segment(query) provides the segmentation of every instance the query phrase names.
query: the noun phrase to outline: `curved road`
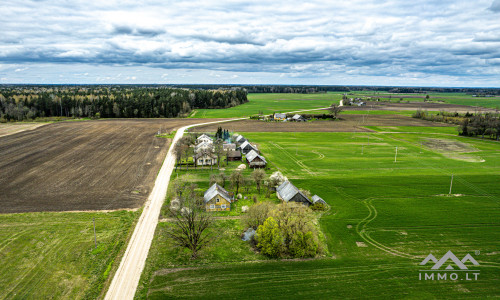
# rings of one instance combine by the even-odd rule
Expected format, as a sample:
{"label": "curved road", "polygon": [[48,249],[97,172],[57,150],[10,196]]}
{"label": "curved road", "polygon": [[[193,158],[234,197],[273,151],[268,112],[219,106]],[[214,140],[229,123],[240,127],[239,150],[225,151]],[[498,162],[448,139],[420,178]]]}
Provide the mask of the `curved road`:
{"label": "curved road", "polygon": [[201,123],[182,127],[178,130],[170,146],[169,150],[157,177],[152,191],[145,204],[141,215],[135,228],[126,250],[105,297],[105,299],[117,299],[122,300],[129,299],[133,299],[141,276],[159,218],[160,213],[168,187],[171,174],[175,165],[175,155],[173,151],[175,143],[182,137],[186,129],[197,126],[246,119],[248,118],[241,118],[226,120]]}

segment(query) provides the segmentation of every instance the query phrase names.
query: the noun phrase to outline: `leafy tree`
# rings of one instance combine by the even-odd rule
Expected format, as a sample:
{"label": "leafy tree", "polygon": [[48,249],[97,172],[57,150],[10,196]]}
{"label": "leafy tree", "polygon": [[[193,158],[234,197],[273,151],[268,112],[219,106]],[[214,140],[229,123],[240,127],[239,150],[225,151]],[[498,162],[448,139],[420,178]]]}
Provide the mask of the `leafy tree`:
{"label": "leafy tree", "polygon": [[257,247],[260,248],[261,252],[266,255],[272,257],[280,257],[284,249],[283,240],[280,228],[279,229],[277,222],[272,218],[274,217],[270,217],[265,220],[264,224],[258,227],[255,238],[257,242]]}
{"label": "leafy tree", "polygon": [[233,187],[234,189],[235,187],[235,194],[238,194],[239,188],[244,182],[244,177],[241,171],[237,170],[235,170],[230,176],[230,180]]}
{"label": "leafy tree", "polygon": [[266,174],[265,174],[264,170],[260,169],[255,169],[252,173],[251,175],[256,184],[257,189],[260,195],[260,190],[262,181],[265,177]]}

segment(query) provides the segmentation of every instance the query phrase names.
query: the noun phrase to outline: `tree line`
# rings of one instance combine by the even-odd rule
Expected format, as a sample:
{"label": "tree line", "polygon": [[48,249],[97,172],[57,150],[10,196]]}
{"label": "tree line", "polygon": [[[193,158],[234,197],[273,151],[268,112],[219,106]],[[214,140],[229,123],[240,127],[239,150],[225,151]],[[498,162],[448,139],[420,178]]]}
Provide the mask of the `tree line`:
{"label": "tree line", "polygon": [[47,117],[97,118],[101,117],[112,118],[169,118],[187,116],[194,108],[226,108],[236,106],[248,102],[247,93],[244,89],[194,90],[188,89],[157,87],[125,86],[1,86],[0,91],[0,121],[19,121]]}

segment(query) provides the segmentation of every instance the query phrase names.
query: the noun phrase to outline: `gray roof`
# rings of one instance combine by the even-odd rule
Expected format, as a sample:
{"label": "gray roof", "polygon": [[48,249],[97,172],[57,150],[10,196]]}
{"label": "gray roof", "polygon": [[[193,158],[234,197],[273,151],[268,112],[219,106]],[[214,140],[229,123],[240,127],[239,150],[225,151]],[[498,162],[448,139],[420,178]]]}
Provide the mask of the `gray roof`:
{"label": "gray roof", "polygon": [[326,203],[322,198],[317,195],[315,195],[311,197],[311,199],[314,204],[318,202],[318,201],[322,203],[326,204]]}
{"label": "gray roof", "polygon": [[204,202],[206,203],[209,201],[218,194],[231,203],[232,202],[231,198],[226,190],[219,185],[215,183],[204,193]]}
{"label": "gray roof", "polygon": [[237,143],[238,142],[242,140],[246,141],[246,140],[242,135],[238,135],[236,139]]}
{"label": "gray roof", "polygon": [[286,114],[284,113],[275,113],[275,118],[286,118]]}
{"label": "gray roof", "polygon": [[239,147],[242,149],[246,148],[248,145],[252,148],[256,150],[258,149],[247,141],[246,141]]}
{"label": "gray roof", "polygon": [[212,138],[205,134],[200,135],[197,139],[198,140],[203,138],[207,138],[211,140],[212,140]]}
{"label": "gray roof", "polygon": [[196,153],[193,157],[196,159],[198,159],[198,158],[207,156],[213,159],[213,158],[217,158],[217,156],[216,155],[209,152],[198,152],[200,153]]}
{"label": "gray roof", "polygon": [[227,156],[230,157],[237,157],[241,158],[241,156],[242,156],[240,151],[238,150],[231,150],[233,151],[228,151],[228,152]]}
{"label": "gray roof", "polygon": [[301,195],[310,202],[312,203],[310,199],[306,196],[296,187],[289,181],[287,180],[276,189],[277,192],[283,200],[287,202],[291,199],[298,193]]}
{"label": "gray roof", "polygon": [[236,149],[236,145],[234,144],[223,144],[223,149],[226,150],[234,150]]}
{"label": "gray roof", "polygon": [[300,119],[303,117],[301,115],[297,114],[296,114],[291,118],[294,119]]}
{"label": "gray roof", "polygon": [[252,162],[255,158],[259,157],[260,159],[266,163],[267,163],[264,157],[258,154],[255,150],[252,150],[246,154],[246,159],[250,162]]}

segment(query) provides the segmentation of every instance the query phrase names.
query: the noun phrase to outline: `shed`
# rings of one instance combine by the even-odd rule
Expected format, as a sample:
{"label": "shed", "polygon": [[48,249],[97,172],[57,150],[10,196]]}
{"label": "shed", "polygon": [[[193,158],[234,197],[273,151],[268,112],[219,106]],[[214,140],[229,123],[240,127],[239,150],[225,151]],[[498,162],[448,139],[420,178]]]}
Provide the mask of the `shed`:
{"label": "shed", "polygon": [[263,168],[265,167],[267,163],[264,157],[258,154],[256,151],[252,150],[246,154],[246,160],[250,168]]}
{"label": "shed", "polygon": [[242,156],[241,151],[236,150],[234,151],[228,151],[227,156],[227,160],[230,161],[240,161],[242,160]]}
{"label": "shed", "polygon": [[239,147],[244,155],[245,154],[246,154],[252,150],[255,150],[253,151],[258,152],[258,149],[253,145],[252,145],[247,141],[246,141]]}
{"label": "shed", "polygon": [[289,181],[287,180],[276,189],[277,193],[277,197],[281,200],[285,202],[292,202],[290,201],[301,203],[305,205],[309,205],[313,202],[306,196],[296,187]]}
{"label": "shed", "polygon": [[206,211],[229,211],[231,202],[232,202],[232,198],[226,190],[219,185],[215,183],[204,193],[204,200]]}
{"label": "shed", "polygon": [[322,198],[317,195],[315,195],[311,197],[311,199],[313,203],[313,204],[320,203],[325,204],[323,205],[328,205]]}

